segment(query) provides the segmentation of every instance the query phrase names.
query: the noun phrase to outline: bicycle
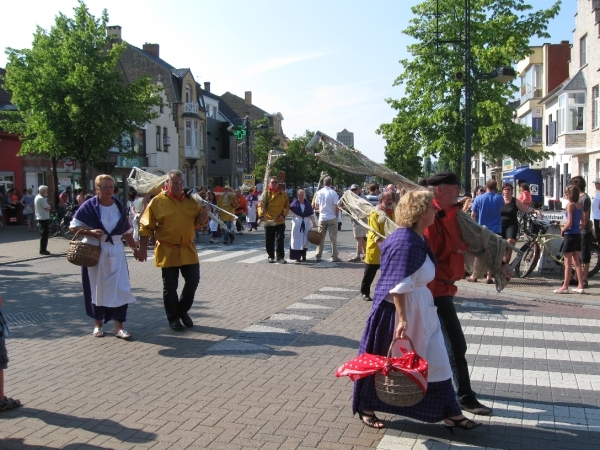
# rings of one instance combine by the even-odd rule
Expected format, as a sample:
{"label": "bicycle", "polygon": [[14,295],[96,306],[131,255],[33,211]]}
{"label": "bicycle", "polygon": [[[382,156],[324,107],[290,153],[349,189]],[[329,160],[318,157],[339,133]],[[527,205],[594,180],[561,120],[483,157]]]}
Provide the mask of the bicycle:
{"label": "bicycle", "polygon": [[75,234],[70,231],[70,223],[74,214],[77,209],[79,205],[74,202],[66,206],[65,214],[60,222],[59,229],[60,227],[60,232],[65,239],[71,240]]}
{"label": "bicycle", "polygon": [[[521,253],[517,255],[513,263],[515,267],[515,274],[520,278],[526,277],[532,273],[538,262],[544,248],[546,252],[557,265],[564,266],[564,258],[562,252],[562,245],[563,239],[560,235],[554,234],[546,234],[550,226],[558,226],[558,222],[538,219],[530,215],[526,219],[527,223],[526,230],[526,242],[521,248]],[[591,259],[588,277],[595,275],[600,269],[600,248],[597,243],[592,243],[591,250]]]}
{"label": "bicycle", "polygon": [[[61,220],[57,209],[53,209],[50,211],[49,226],[49,232],[48,237],[55,237],[60,231],[60,226]],[[43,229],[42,225],[38,221],[37,226],[37,230],[41,237],[43,234]]]}

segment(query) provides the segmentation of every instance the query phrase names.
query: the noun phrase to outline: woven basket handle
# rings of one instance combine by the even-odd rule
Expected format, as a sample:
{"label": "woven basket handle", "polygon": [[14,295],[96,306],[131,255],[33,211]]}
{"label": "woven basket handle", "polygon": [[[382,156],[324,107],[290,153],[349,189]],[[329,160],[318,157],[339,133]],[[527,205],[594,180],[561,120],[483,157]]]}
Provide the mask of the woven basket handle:
{"label": "woven basket handle", "polygon": [[397,340],[407,340],[410,344],[412,349],[414,350],[414,346],[410,338],[405,334],[403,337],[399,338],[395,338],[390,345],[387,355],[386,360],[386,364],[389,364],[393,347]]}
{"label": "woven basket handle", "polygon": [[[76,242],[80,232],[84,231],[84,229],[80,229],[82,230],[77,231],[71,240],[71,242]],[[97,247],[101,247],[101,241],[99,238],[98,241]],[[89,244],[92,245],[94,244]],[[412,343],[411,344],[412,346]]]}

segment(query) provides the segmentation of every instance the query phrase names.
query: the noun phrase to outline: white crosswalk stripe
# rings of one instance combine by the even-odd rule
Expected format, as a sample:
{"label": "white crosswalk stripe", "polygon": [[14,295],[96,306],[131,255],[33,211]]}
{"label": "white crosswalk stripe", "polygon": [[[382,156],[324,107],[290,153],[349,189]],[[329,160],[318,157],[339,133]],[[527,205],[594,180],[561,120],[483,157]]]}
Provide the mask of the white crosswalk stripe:
{"label": "white crosswalk stripe", "polygon": [[[581,399],[585,399],[585,393],[600,392],[600,375],[583,369],[561,371],[556,371],[556,364],[549,370],[531,370],[514,367],[514,359],[522,358],[531,363],[538,361],[542,363],[559,361],[596,364],[600,362],[600,351],[564,348],[574,346],[568,343],[600,343],[600,336],[583,327],[600,327],[600,320],[569,317],[524,315],[507,312],[500,313],[489,307],[482,311],[458,312],[468,346],[467,354],[475,363],[471,365],[471,381],[488,384],[494,386],[501,383],[525,387],[550,388],[554,392],[561,389],[580,390]],[[490,417],[477,416],[476,420],[492,425],[511,425],[523,427],[566,431],[576,433],[585,432],[600,433],[600,408],[558,405],[519,400],[491,400],[486,398],[482,402],[493,407],[493,413]],[[444,442],[431,439],[404,437],[394,430],[390,430],[380,442],[378,450],[404,449],[455,448],[456,442],[452,443],[452,447]],[[481,343],[482,337],[501,337],[507,340],[507,345]],[[485,356],[496,357],[495,362],[499,367],[490,366],[489,361]],[[532,329],[533,324],[550,325],[543,330]],[[523,340],[523,345],[514,345],[515,339]],[[458,447],[467,449],[472,447],[461,443]],[[462,307],[475,307],[473,302]],[[567,331],[562,331],[560,327],[568,327]],[[506,360],[497,360],[503,356]],[[507,363],[513,367],[504,367]]]}

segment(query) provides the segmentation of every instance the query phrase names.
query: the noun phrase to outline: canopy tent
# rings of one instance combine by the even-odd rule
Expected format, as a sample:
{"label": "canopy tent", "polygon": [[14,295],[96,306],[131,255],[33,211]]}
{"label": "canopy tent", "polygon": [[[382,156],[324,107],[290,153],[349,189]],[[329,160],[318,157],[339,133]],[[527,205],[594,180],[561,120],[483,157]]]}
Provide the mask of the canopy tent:
{"label": "canopy tent", "polygon": [[529,166],[523,166],[507,172],[503,173],[502,181],[506,183],[516,183],[524,181],[529,184],[533,202],[543,202],[542,187],[542,175],[540,170],[530,169]]}

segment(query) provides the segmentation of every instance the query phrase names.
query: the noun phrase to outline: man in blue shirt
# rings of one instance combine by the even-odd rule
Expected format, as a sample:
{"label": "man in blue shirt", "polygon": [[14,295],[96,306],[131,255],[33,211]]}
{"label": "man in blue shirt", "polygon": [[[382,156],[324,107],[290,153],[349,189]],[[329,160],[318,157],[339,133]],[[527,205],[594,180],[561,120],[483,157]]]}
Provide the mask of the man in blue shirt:
{"label": "man in blue shirt", "polygon": [[[486,182],[486,192],[476,197],[472,204],[472,211],[471,216],[478,221],[479,225],[484,226],[494,233],[501,235],[502,228],[501,223],[501,211],[504,205],[504,200],[502,195],[497,192],[497,180],[491,179]],[[486,279],[488,284],[494,283],[489,272]],[[468,277],[467,281],[477,281],[472,277]]]}

